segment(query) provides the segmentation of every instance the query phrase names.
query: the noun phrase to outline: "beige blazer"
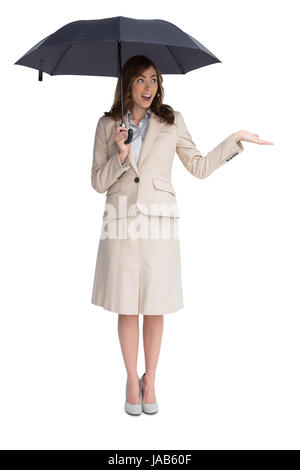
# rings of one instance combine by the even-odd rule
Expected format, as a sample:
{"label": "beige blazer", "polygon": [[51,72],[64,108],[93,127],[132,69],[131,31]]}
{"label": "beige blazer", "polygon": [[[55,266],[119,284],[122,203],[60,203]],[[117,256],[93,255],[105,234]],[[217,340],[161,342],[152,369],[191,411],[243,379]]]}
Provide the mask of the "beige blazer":
{"label": "beige blazer", "polygon": [[204,157],[196,146],[187,128],[182,115],[179,111],[175,111],[175,121],[173,126],[159,121],[159,117],[151,111],[149,126],[143,141],[137,166],[133,153],[130,148],[127,165],[123,167],[120,162],[118,155],[118,147],[114,139],[116,127],[120,125],[121,120],[116,121],[108,116],[103,116],[99,119],[96,129],[93,153],[93,161],[91,173],[91,185],[97,192],[106,194],[104,218],[118,218],[130,215],[134,215],[139,211],[149,215],[162,215],[180,218],[176,200],[176,193],[171,180],[171,173],[174,156],[176,152],[186,169],[194,176],[198,178],[204,178],[208,176],[216,169],[244,150],[242,143],[236,143],[232,134],[220,143]]}

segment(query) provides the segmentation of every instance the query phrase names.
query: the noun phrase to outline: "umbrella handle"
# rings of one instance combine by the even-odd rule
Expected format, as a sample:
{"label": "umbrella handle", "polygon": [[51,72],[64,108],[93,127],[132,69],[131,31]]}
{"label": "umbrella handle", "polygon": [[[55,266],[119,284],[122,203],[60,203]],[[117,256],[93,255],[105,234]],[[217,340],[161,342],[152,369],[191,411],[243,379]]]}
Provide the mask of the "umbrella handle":
{"label": "umbrella handle", "polygon": [[[128,137],[126,141],[125,140],[124,144],[128,144],[132,141],[133,135],[133,129],[129,128],[128,131]],[[123,124],[119,124],[124,127],[125,127],[125,123],[121,123]]]}
{"label": "umbrella handle", "polygon": [[124,144],[128,144],[132,141],[133,135],[133,129],[129,128],[128,131],[128,137],[126,141],[125,140]]}

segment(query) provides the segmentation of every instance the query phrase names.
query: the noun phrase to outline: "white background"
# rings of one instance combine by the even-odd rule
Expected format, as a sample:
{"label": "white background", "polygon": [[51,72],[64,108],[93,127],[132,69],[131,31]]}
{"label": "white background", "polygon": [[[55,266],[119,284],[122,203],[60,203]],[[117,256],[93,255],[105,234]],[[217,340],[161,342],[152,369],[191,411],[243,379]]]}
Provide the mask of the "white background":
{"label": "white background", "polygon": [[[1,448],[10,449],[300,449],[299,370],[299,59],[297,1],[210,1],[160,2],[38,1],[10,1],[2,5],[1,52],[1,328],[0,336],[1,375]],[[133,417],[124,412],[126,374],[117,333],[117,315],[91,304],[92,286],[105,197],[94,191],[90,184],[93,142],[98,118],[112,106],[116,78],[81,76],[51,76],[44,73],[42,82],[38,82],[38,71],[13,64],[35,44],[67,23],[81,19],[100,19],[119,15],[145,19],[161,19],[172,22],[202,43],[223,62],[182,75],[164,75],[165,102],[181,112],[199,150],[204,155],[232,132],[245,129],[273,142],[273,147],[243,142],[244,151],[204,180],[192,177],[175,154],[172,177],[181,216],[180,221],[184,309],[165,316],[163,340],[157,373],[156,394],[160,409],[158,415]],[[143,341],[141,333],[138,374],[144,373]]]}

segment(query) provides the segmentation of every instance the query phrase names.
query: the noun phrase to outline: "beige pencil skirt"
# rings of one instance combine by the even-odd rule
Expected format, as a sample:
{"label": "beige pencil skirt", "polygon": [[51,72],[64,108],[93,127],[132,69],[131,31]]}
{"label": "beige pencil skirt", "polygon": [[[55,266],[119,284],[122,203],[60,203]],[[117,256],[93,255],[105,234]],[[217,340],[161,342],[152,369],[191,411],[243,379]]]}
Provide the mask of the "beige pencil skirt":
{"label": "beige pencil skirt", "polygon": [[159,216],[151,216],[141,213],[136,215],[110,220],[103,220],[96,262],[91,303],[102,307],[108,311],[129,315],[158,315],[175,312],[183,308],[183,301],[180,248],[178,219],[173,217]]}

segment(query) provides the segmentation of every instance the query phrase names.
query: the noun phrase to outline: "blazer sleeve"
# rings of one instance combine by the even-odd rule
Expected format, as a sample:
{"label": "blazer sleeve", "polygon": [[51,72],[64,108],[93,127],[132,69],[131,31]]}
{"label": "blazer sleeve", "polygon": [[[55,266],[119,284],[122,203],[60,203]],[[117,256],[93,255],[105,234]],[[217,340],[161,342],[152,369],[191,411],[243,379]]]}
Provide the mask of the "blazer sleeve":
{"label": "blazer sleeve", "polygon": [[181,113],[177,111],[176,128],[177,136],[176,151],[185,168],[194,176],[198,178],[204,178],[208,176],[216,169],[245,149],[241,143],[242,142],[236,142],[232,134],[220,143],[205,156],[203,156],[196,146],[187,128]]}
{"label": "blazer sleeve", "polygon": [[97,125],[95,135],[93,151],[93,160],[91,172],[91,185],[97,192],[102,193],[106,192],[112,184],[118,180],[124,172],[130,168],[130,164],[127,159],[122,165],[117,152],[109,157],[108,152],[108,147],[105,135],[105,131],[103,121],[106,117],[106,116],[99,118]]}

